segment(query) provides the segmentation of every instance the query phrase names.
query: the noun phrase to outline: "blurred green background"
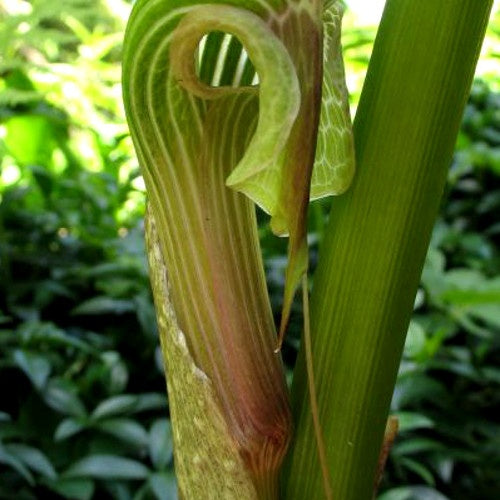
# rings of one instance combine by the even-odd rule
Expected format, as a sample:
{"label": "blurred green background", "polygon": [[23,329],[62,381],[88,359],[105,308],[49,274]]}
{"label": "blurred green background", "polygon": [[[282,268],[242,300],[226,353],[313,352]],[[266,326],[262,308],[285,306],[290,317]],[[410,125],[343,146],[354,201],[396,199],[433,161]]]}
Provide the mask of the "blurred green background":
{"label": "blurred green background", "polygon": [[[120,0],[0,0],[0,419],[0,498],[33,499],[175,499],[176,493],[167,400],[143,244],[144,187],[128,133],[121,102],[120,72],[121,44],[131,2]],[[390,457],[380,500],[499,499],[500,495],[500,255],[500,13],[497,2],[465,115],[417,298],[393,401],[393,412],[400,417],[401,430]],[[377,10],[371,18],[355,0],[346,15],[343,40],[354,113],[376,30]],[[284,274],[286,242],[273,237],[263,222],[260,231],[272,305],[279,315]],[[310,211],[310,239],[313,267],[328,211],[329,200],[314,203]],[[290,373],[296,355],[301,319],[297,302],[283,354]]]}

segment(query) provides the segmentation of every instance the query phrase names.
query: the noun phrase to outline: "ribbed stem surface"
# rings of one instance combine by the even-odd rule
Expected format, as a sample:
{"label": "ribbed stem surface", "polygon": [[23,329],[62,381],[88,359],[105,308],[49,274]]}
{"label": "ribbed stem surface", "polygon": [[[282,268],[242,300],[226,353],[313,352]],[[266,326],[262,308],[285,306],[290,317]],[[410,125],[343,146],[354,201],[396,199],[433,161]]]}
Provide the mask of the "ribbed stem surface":
{"label": "ribbed stem surface", "polygon": [[[432,228],[438,209],[459,126],[492,3],[488,0],[439,1],[434,0],[388,0],[378,35],[355,122],[355,135],[358,170],[352,187],[347,194],[335,200],[315,279],[311,303],[311,326],[321,425],[324,433],[334,498],[338,500],[367,500],[372,497],[375,472],[390,403],[406,332]],[[295,372],[292,398],[296,424],[296,433],[283,478],[286,499],[323,499],[324,495],[307,392],[306,370],[302,354]]]}

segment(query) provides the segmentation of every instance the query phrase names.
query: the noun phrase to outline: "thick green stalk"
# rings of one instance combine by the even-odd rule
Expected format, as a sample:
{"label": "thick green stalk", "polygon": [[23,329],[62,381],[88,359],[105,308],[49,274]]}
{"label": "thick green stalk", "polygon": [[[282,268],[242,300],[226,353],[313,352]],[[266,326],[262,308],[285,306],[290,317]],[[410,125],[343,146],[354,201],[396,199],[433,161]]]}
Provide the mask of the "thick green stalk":
{"label": "thick green stalk", "polygon": [[[355,138],[358,170],[352,187],[347,194],[335,200],[315,279],[311,303],[311,331],[320,414],[332,483],[333,497],[338,500],[369,500],[373,494],[375,474],[391,398],[407,329],[432,228],[438,209],[460,122],[491,7],[492,0],[437,1],[433,0],[388,0],[378,35],[355,122]],[[296,370],[292,394],[296,433],[283,478],[285,499],[318,499],[324,497],[308,397],[304,356],[300,356]]]}

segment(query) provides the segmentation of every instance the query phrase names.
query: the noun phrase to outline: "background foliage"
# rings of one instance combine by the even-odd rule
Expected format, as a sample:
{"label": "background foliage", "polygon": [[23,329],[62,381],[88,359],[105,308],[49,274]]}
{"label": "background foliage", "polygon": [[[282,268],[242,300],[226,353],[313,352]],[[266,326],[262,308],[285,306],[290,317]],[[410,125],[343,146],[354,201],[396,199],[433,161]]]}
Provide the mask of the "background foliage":
{"label": "background foliage", "polygon": [[[120,92],[120,46],[130,4],[121,0],[0,0],[0,374],[3,389],[0,404],[0,498],[147,498],[172,499],[176,497],[168,410],[143,244],[144,189],[123,116]],[[391,410],[400,417],[401,431],[390,458],[380,500],[499,498],[500,492],[500,426],[496,417],[500,409],[500,79],[496,74],[500,55],[500,16],[498,9],[490,27],[484,53],[465,116],[417,299]],[[344,43],[354,109],[368,60],[376,28],[359,26],[348,13]],[[272,236],[262,215],[260,231],[272,305],[279,312],[286,260],[284,242]],[[328,200],[313,204],[310,213],[310,239],[313,267],[328,210]],[[299,338],[301,305],[297,304],[283,355],[288,368],[293,365]]]}

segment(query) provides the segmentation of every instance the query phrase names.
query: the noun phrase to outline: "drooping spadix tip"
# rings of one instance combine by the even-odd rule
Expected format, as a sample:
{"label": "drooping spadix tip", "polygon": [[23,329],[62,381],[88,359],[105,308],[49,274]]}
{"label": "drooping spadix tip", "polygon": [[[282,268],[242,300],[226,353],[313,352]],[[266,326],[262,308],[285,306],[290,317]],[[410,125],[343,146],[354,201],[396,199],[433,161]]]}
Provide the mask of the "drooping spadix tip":
{"label": "drooping spadix tip", "polygon": [[307,273],[308,255],[307,242],[305,238],[300,238],[298,244],[295,233],[291,233],[290,237],[288,255],[288,264],[285,275],[285,285],[283,297],[283,301],[280,324],[277,339],[277,344],[274,352],[278,353],[281,349],[290,317],[295,293],[302,278]]}
{"label": "drooping spadix tip", "polygon": [[273,353],[278,354],[281,350],[284,337],[284,333],[282,333],[280,332],[278,336],[276,346]]}
{"label": "drooping spadix tip", "polygon": [[278,333],[276,346],[274,350],[275,353],[279,353],[281,350],[286,331],[290,314],[290,307],[288,307],[283,309],[281,318],[280,327]]}

